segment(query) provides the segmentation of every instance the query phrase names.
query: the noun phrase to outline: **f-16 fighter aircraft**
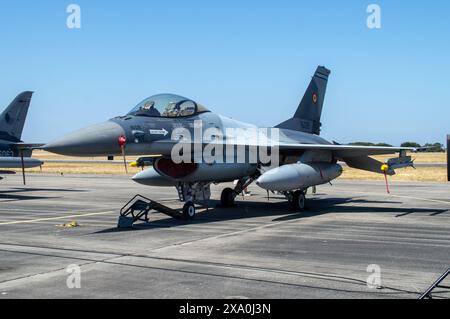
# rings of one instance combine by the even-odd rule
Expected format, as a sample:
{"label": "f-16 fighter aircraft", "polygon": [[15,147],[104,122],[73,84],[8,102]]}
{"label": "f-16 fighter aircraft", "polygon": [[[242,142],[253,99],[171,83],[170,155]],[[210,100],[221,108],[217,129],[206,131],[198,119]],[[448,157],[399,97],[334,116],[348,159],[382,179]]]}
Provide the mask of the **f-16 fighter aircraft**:
{"label": "f-16 fighter aircraft", "polygon": [[42,146],[42,144],[24,144],[21,140],[22,133],[30,104],[33,92],[23,92],[16,97],[13,101],[0,116],[0,170],[0,175],[10,174],[14,174],[14,172],[1,170],[2,169],[15,169],[22,168],[24,182],[25,184],[25,176],[24,172],[25,168],[40,167],[44,163],[39,160],[31,158],[32,152],[30,149],[33,147]]}
{"label": "f-16 fighter aircraft", "polygon": [[[112,156],[117,155],[158,156],[139,158],[134,165],[151,167],[133,177],[134,181],[145,185],[160,186],[173,186],[177,188],[180,200],[185,203],[183,211],[187,218],[193,218],[195,214],[195,204],[210,199],[210,185],[238,180],[236,187],[223,189],[220,202],[224,206],[233,206],[236,196],[253,182],[264,189],[286,195],[292,209],[301,210],[305,209],[305,195],[308,188],[330,182],[342,174],[342,168],[337,162],[342,161],[351,167],[387,175],[395,174],[394,169],[413,165],[411,158],[406,155],[407,148],[349,146],[330,142],[320,137],[322,110],[330,71],[319,65],[293,117],[272,128],[261,128],[216,114],[197,102],[181,96],[170,94],[155,95],[142,101],[126,115],[77,131],[47,145],[43,148],[57,154],[76,156]],[[369,155],[392,154],[399,152],[400,156],[384,163],[371,159]]]}

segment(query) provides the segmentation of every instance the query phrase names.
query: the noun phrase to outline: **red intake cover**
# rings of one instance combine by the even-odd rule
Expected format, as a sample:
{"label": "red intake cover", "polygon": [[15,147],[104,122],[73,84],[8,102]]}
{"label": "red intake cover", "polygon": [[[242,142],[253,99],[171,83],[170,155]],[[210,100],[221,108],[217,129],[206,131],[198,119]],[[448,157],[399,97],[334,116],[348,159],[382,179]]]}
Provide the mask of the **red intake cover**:
{"label": "red intake cover", "polygon": [[171,159],[162,158],[157,160],[154,166],[156,170],[171,178],[176,179],[182,178],[188,176],[196,171],[198,164],[196,163],[182,163],[178,164],[174,163]]}

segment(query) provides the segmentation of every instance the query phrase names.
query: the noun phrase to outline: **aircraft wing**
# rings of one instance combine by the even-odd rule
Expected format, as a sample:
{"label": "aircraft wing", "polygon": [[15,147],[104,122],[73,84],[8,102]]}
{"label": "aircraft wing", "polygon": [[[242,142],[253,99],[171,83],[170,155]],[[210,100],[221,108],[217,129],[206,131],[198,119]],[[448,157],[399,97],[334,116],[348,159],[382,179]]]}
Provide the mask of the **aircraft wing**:
{"label": "aircraft wing", "polygon": [[18,144],[14,144],[17,148],[22,149],[38,149],[42,148],[45,144],[34,144],[20,143],[16,143]]}
{"label": "aircraft wing", "polygon": [[[416,148],[390,147],[364,146],[346,145],[324,144],[313,144],[279,143],[270,145],[260,144],[230,144],[218,142],[213,142],[211,143],[202,143],[202,147],[207,145],[220,147],[224,147],[228,145],[234,145],[240,147],[263,147],[271,149],[277,147],[278,147],[281,154],[289,154],[294,155],[298,153],[300,154],[306,150],[325,150],[332,151],[335,158],[341,159],[355,157],[378,155],[392,154],[409,151],[416,151]],[[186,141],[182,142],[170,140],[164,140],[162,141],[153,142],[157,145],[161,146],[161,150],[167,150],[167,148],[176,144],[181,144],[185,147],[190,146],[193,151],[197,143]]]}
{"label": "aircraft wing", "polygon": [[279,147],[281,154],[283,151],[290,152],[294,152],[300,150],[327,150],[332,151],[336,158],[344,158],[366,156],[377,155],[394,154],[399,152],[414,151],[416,150],[413,148],[391,147],[363,146],[348,145],[318,144],[288,144],[280,143]]}

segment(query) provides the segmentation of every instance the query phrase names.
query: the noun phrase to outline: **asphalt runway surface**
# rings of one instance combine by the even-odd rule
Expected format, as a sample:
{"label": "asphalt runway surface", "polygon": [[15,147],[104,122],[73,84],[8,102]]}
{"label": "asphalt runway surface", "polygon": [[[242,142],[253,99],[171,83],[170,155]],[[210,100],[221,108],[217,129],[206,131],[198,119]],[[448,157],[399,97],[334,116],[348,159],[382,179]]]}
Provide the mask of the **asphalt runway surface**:
{"label": "asphalt runway surface", "polygon": [[[126,176],[96,176],[92,175],[66,176],[29,174],[27,186],[21,185],[21,175],[8,176],[0,184],[0,298],[418,298],[450,265],[450,184],[437,183],[403,182],[391,183],[392,195],[386,195],[384,183],[376,182],[338,180],[332,185],[319,186],[316,195],[308,194],[307,212],[289,212],[286,201],[281,196],[271,195],[269,201],[263,189],[251,186],[252,196],[237,199],[238,206],[234,208],[217,208],[221,190],[227,185],[214,186],[209,210],[199,209],[196,220],[188,222],[176,220],[161,214],[151,214],[149,224],[139,223],[131,230],[120,230],[116,228],[120,208],[133,196],[139,193],[174,208],[181,208],[175,189],[139,186]],[[70,265],[80,265],[80,288],[69,288],[76,273],[67,271]],[[381,279],[377,288],[367,286],[368,277]],[[80,227],[64,229],[61,225],[75,220]],[[437,292],[434,297],[449,297],[449,294]]]}

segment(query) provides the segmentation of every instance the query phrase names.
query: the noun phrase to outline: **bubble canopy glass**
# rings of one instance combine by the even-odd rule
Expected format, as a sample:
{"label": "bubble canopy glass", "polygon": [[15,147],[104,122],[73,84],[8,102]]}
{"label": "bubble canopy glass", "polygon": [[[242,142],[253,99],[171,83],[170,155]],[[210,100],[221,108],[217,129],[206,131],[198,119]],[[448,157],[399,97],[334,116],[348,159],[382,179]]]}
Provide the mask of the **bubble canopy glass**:
{"label": "bubble canopy glass", "polygon": [[173,94],[158,94],[150,97],[144,100],[131,110],[128,115],[138,116],[159,117],[168,117],[172,118],[177,117],[183,117],[192,116],[199,113],[208,112],[206,108],[187,98]]}

